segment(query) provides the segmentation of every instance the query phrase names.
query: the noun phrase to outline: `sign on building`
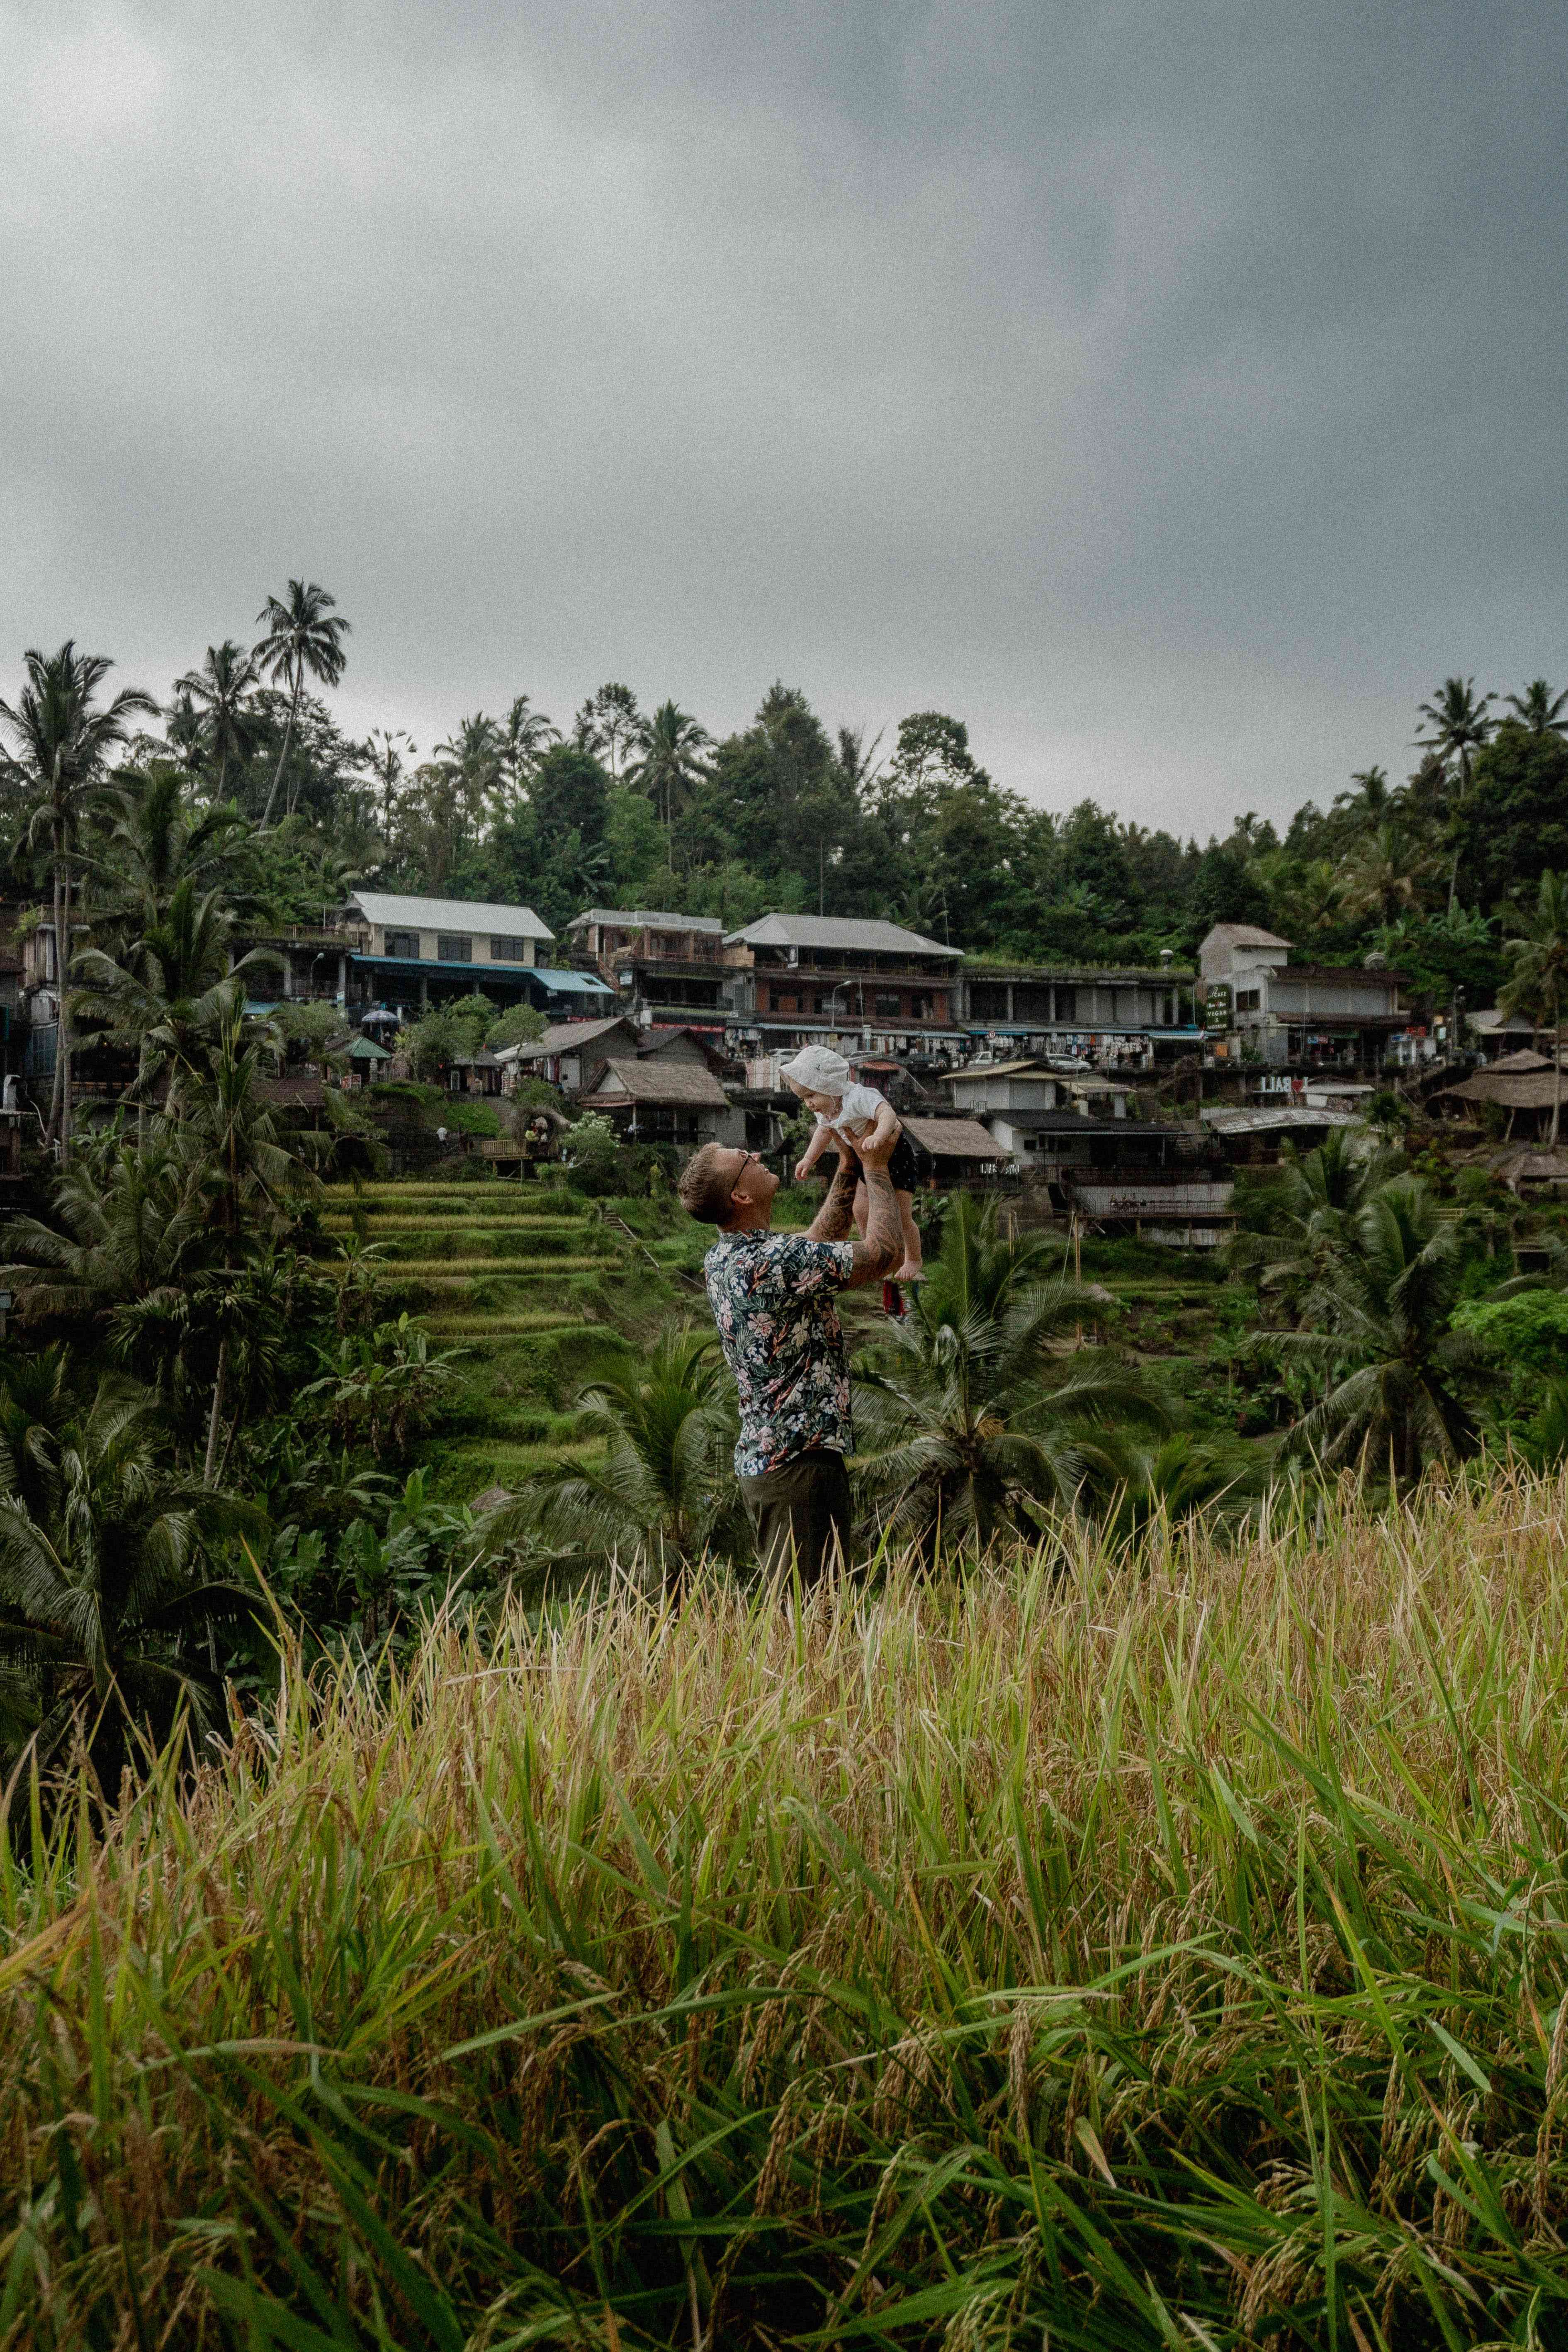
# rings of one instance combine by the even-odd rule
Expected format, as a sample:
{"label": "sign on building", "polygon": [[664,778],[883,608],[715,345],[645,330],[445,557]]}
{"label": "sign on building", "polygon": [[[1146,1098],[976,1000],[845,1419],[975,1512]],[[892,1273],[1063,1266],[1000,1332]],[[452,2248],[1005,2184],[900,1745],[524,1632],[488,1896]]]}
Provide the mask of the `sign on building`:
{"label": "sign on building", "polygon": [[1205,1005],[1205,1028],[1210,1032],[1227,1033],[1231,1025],[1232,989],[1228,982],[1209,982]]}

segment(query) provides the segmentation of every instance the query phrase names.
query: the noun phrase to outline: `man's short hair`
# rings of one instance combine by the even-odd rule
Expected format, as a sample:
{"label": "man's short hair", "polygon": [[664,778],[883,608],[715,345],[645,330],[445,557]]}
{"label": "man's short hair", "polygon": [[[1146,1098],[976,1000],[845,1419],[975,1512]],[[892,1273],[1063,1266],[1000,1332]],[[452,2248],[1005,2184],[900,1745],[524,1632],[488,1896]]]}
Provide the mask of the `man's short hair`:
{"label": "man's short hair", "polygon": [[689,1215],[724,1228],[734,1214],[732,1196],[735,1171],[724,1167],[732,1148],[711,1142],[700,1146],[680,1171],[677,1185],[678,1195]]}

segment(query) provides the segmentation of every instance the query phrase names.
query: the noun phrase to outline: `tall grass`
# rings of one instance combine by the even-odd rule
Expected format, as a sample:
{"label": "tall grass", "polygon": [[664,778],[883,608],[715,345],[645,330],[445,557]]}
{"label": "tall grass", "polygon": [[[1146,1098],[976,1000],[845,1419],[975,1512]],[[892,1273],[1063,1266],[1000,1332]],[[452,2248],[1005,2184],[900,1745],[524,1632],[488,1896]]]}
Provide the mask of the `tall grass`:
{"label": "tall grass", "polygon": [[715,1582],[674,1614],[628,1589],[548,1624],[510,1621],[485,1648],[439,1629],[403,1670],[301,1682],[292,1664],[267,1717],[237,1723],[226,1759],[182,1792],[167,1766],[101,1832],[83,1798],[52,1827],[22,1784],[16,1857],[1,1861],[0,2165],[12,2211],[0,2252],[0,2339],[11,2346],[595,2346],[1467,2347],[1568,2342],[1568,1816],[1564,1487],[1517,1476],[1375,1518],[1352,1503],[1266,1528],[1238,1553],[1159,1525],[1131,1557],[1082,1538],[1067,1561],[1020,1557],[950,1583],[906,1577],[778,1606]]}

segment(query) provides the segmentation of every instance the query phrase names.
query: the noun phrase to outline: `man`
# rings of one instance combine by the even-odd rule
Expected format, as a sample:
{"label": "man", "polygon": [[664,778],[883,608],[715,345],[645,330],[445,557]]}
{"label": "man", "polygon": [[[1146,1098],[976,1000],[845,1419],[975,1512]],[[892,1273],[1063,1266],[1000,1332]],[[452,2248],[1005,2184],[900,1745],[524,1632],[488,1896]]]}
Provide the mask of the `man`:
{"label": "man", "polygon": [[[853,1520],[845,1456],[852,1448],[849,1381],[844,1338],[834,1303],[837,1291],[884,1278],[900,1263],[904,1246],[898,1201],[887,1170],[894,1143],[865,1141],[857,1152],[845,1148],[825,1204],[805,1235],[769,1231],[778,1181],[754,1152],[712,1144],[701,1147],[681,1171],[678,1191],[689,1213],[720,1228],[703,1265],[720,1339],[740,1390],[741,1435],[734,1460],[765,1574],[794,1560],[804,1584],[815,1582],[835,1546],[847,1559]],[[868,1202],[866,1236],[853,1236],[853,1203],[861,1181]]]}

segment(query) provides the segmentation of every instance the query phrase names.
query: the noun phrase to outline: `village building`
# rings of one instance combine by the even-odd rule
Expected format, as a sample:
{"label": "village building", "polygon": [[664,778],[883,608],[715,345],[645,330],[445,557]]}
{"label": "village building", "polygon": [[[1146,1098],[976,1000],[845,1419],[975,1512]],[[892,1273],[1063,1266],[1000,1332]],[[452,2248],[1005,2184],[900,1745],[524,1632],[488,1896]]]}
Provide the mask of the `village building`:
{"label": "village building", "polygon": [[1194,1018],[1193,973],[1173,968],[1002,965],[966,960],[962,971],[962,1022],[972,1042],[990,1039],[1021,1052],[1064,1059],[1141,1066],[1170,1062],[1193,1052],[1203,1034]]}
{"label": "village building", "polygon": [[1199,964],[1205,989],[1205,1024],[1221,1059],[1237,1047],[1243,1057],[1304,1070],[1331,1067],[1376,1074],[1389,1058],[1392,1042],[1409,1027],[1409,1015],[1400,1006],[1402,974],[1376,966],[1343,967],[1289,962],[1290,942],[1257,927],[1230,924],[1213,927],[1200,947]]}
{"label": "village building", "polygon": [[922,1059],[939,1052],[951,1056],[970,1043],[960,1018],[962,952],[889,920],[773,912],[725,938],[723,945],[731,1043],[746,1059],[793,1052],[810,1042]]}
{"label": "village building", "polygon": [[1489,1007],[1465,1013],[1466,1042],[1473,1045],[1484,1063],[1495,1064],[1506,1055],[1534,1047],[1537,1024],[1523,1013],[1506,1013],[1499,1007]]}
{"label": "village building", "polygon": [[706,1029],[721,1037],[726,1018],[723,925],[717,918],[645,910],[595,908],[576,916],[565,929],[574,961],[580,969],[591,970],[613,988],[620,1003],[633,1013],[664,1024],[678,1023]]}
{"label": "village building", "polygon": [[1513,1052],[1452,1086],[1440,1089],[1433,1098],[1450,1115],[1477,1126],[1500,1126],[1502,1141],[1520,1136],[1542,1140],[1549,1137],[1555,1106],[1568,1103],[1568,1071],[1559,1071],[1550,1057],[1528,1048]]}
{"label": "village building", "polygon": [[409,894],[353,890],[341,908],[323,908],[321,923],[249,929],[235,942],[235,960],[257,947],[268,952],[272,971],[252,1001],[253,1011],[267,1012],[279,1001],[334,1001],[351,1020],[393,1029],[452,999],[480,992],[501,1010],[524,1003],[554,1018],[614,1010],[615,990],[598,975],[549,963],[554,936],[534,911],[524,905],[434,898]]}
{"label": "village building", "polygon": [[703,1057],[687,1058],[656,1052],[609,1057],[594,1069],[577,1097],[577,1109],[607,1116],[628,1142],[666,1144],[687,1150],[709,1142],[744,1146],[745,1118]]}

